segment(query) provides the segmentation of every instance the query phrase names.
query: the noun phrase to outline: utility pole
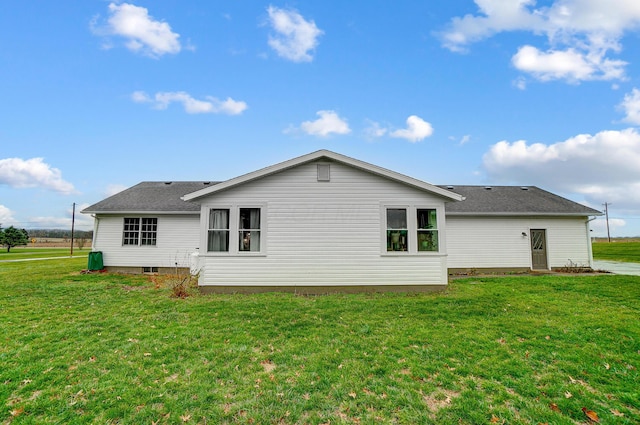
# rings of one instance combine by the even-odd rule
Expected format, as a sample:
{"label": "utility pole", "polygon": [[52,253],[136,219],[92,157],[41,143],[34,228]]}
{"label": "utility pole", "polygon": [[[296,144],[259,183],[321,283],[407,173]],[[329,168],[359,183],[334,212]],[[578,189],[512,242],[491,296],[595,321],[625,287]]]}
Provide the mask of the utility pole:
{"label": "utility pole", "polygon": [[74,235],[75,213],[75,203],[73,203],[72,216],[71,236],[71,241],[70,256],[73,256]]}
{"label": "utility pole", "polygon": [[606,226],[607,228],[608,242],[610,243],[611,241],[609,225],[608,206],[610,205],[612,205],[606,202],[603,204],[605,207]]}

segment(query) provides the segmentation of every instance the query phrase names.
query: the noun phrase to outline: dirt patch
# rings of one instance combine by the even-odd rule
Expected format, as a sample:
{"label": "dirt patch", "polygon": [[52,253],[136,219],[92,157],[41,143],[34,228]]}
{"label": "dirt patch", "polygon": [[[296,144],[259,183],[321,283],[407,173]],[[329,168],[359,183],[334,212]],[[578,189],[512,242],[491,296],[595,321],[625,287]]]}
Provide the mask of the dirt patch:
{"label": "dirt patch", "polygon": [[443,389],[439,389],[434,392],[430,394],[422,396],[430,412],[430,417],[434,419],[437,412],[442,409],[447,407],[451,404],[452,400],[460,396],[460,393],[455,391]]}

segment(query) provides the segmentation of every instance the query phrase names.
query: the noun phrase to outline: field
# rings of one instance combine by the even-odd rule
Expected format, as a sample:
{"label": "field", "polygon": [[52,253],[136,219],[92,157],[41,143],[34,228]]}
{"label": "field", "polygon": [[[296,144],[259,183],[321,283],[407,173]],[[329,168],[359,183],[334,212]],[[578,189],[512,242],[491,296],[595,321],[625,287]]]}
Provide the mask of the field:
{"label": "field", "polygon": [[594,259],[613,261],[635,262],[640,263],[640,241],[636,240],[615,240],[610,243],[605,241],[592,243]]}
{"label": "field", "polygon": [[146,277],[79,273],[86,265],[86,258],[0,264],[0,422],[8,424],[132,424],[493,424],[588,424],[582,407],[595,411],[603,424],[631,424],[640,423],[640,322],[640,277],[604,275],[476,277],[453,281],[446,292],[435,294],[328,295],[308,298],[289,294],[229,295],[193,295],[183,300],[170,297],[171,291]]}

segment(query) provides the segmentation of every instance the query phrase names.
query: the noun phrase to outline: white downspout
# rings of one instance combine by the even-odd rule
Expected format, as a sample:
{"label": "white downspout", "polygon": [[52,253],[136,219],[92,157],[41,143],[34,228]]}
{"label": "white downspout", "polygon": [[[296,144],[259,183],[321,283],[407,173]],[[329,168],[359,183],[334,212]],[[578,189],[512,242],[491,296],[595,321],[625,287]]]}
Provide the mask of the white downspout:
{"label": "white downspout", "polygon": [[99,219],[96,215],[92,215],[94,219],[94,230],[92,240],[92,251],[94,251],[98,233],[99,225]]}
{"label": "white downspout", "polygon": [[593,261],[592,244],[590,232],[590,225],[589,223],[597,218],[598,217],[593,217],[593,218],[586,220],[585,224],[586,230],[587,244],[588,248],[589,266],[591,268],[593,268]]}

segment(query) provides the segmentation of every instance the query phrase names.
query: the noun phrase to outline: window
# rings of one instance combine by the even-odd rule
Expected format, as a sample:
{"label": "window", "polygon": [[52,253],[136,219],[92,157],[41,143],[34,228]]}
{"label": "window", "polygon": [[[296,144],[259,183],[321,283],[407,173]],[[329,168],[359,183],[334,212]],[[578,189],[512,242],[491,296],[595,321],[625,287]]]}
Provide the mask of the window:
{"label": "window", "polygon": [[158,267],[143,267],[143,273],[158,273]]}
{"label": "window", "polygon": [[264,253],[265,224],[262,219],[263,215],[263,207],[230,206],[226,208],[212,208],[209,210],[207,243],[207,252],[212,253],[222,253],[246,255],[250,253]]}
{"label": "window", "polygon": [[140,218],[124,218],[123,245],[138,245],[139,237],[139,232]]}
{"label": "window", "polygon": [[434,209],[417,209],[417,238],[418,242],[417,251],[438,251],[438,241],[437,218],[437,211]]}
{"label": "window", "polygon": [[141,245],[156,245],[157,231],[157,218],[142,218],[141,231],[141,237],[140,239]]}
{"label": "window", "polygon": [[123,245],[131,245],[138,246],[140,245],[155,246],[157,241],[157,218],[124,217],[123,236]]}
{"label": "window", "polygon": [[441,234],[437,224],[443,221],[442,208],[410,206],[383,206],[381,210],[381,253],[398,254],[405,253],[410,254],[427,255],[435,253],[441,253],[442,246],[440,239]]}
{"label": "window", "polygon": [[239,208],[239,251],[254,251],[252,252],[260,251],[260,208]]}
{"label": "window", "polygon": [[407,210],[403,208],[388,208],[386,211],[386,221],[387,225],[386,228],[387,251],[408,251],[408,242]]}
{"label": "window", "polygon": [[211,209],[209,216],[209,224],[207,250],[210,252],[229,252],[229,209]]}

